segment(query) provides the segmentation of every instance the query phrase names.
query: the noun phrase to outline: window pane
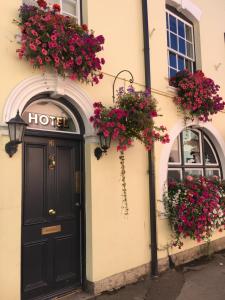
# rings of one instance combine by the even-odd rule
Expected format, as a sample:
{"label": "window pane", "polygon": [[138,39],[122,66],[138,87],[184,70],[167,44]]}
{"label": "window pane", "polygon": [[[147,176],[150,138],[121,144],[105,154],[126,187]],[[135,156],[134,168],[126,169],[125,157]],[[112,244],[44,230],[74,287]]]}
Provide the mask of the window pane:
{"label": "window pane", "polygon": [[169,75],[170,77],[174,77],[176,75],[177,71],[177,70],[170,68],[169,71]]}
{"label": "window pane", "polygon": [[177,50],[178,49],[177,44],[177,36],[171,33],[170,34],[170,40],[171,44],[170,47],[175,50]]}
{"label": "window pane", "polygon": [[207,177],[211,177],[215,176],[220,177],[220,170],[218,169],[207,169],[205,170],[206,176]]}
{"label": "window pane", "polygon": [[193,58],[193,48],[192,43],[191,45],[188,41],[187,43],[187,56],[191,58]]}
{"label": "window pane", "polygon": [[184,130],[183,133],[183,147],[184,163],[187,164],[198,164],[202,162],[201,158],[200,147],[200,140],[199,133],[191,130]]}
{"label": "window pane", "polygon": [[172,170],[174,169],[169,169],[168,172],[168,181],[174,180],[176,181],[180,181],[182,180],[182,176],[181,173],[182,175],[181,169],[176,169]]}
{"label": "window pane", "polygon": [[183,54],[186,54],[185,40],[181,38],[179,38],[179,52]]}
{"label": "window pane", "polygon": [[178,21],[178,32],[179,36],[183,37],[184,39],[185,35],[184,23],[179,20]]}
{"label": "window pane", "polygon": [[192,61],[186,59],[185,61],[186,69],[187,69],[191,72],[193,72],[193,65]]}
{"label": "window pane", "polygon": [[192,42],[192,28],[190,26],[186,25],[185,28],[186,26],[186,39],[191,42]]}
{"label": "window pane", "polygon": [[184,68],[184,58],[179,56],[178,57],[178,67],[179,71],[183,70]]}
{"label": "window pane", "polygon": [[217,164],[217,161],[213,151],[211,147],[205,138],[204,139],[204,150],[205,164]]}
{"label": "window pane", "polygon": [[169,163],[180,163],[181,160],[180,159],[179,141],[179,137],[178,136],[173,144],[170,154],[169,159]]}
{"label": "window pane", "polygon": [[74,16],[78,15],[77,14],[76,7],[76,0],[63,0],[62,3],[62,9],[64,13],[73,15]]}
{"label": "window pane", "polygon": [[203,169],[185,169],[185,177],[189,175],[194,176],[198,176],[196,177],[203,176]]}
{"label": "window pane", "polygon": [[171,52],[169,52],[169,62],[171,67],[176,68],[177,68],[177,63],[176,54],[175,54]]}
{"label": "window pane", "polygon": [[174,16],[170,15],[169,14],[169,19],[170,31],[171,31],[175,33],[177,33],[177,29],[176,18]]}
{"label": "window pane", "polygon": [[166,27],[168,30],[168,13],[166,13]]}

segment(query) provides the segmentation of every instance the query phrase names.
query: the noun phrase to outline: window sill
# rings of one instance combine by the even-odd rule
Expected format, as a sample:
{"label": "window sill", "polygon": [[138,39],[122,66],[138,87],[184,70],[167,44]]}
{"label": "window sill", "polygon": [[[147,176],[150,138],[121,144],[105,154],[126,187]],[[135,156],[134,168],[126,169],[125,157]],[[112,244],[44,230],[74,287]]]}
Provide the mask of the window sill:
{"label": "window sill", "polygon": [[173,87],[168,84],[166,88],[167,92],[168,92],[174,96],[176,96],[177,92],[177,88]]}

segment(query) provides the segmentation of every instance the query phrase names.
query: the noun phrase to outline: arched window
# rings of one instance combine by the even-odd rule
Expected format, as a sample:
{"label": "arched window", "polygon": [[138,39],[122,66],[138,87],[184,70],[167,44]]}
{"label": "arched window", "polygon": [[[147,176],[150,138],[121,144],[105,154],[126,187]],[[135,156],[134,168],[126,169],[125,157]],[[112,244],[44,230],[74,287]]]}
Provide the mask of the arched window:
{"label": "arched window", "polygon": [[191,22],[174,8],[167,5],[166,10],[166,15],[167,37],[168,61],[168,72],[169,78],[175,76],[177,72],[182,70],[187,69],[192,72],[194,71],[195,67],[195,57],[194,36],[193,23]]}
{"label": "arched window", "polygon": [[181,132],[174,142],[170,153],[168,165],[168,180],[174,179],[179,181],[183,179],[188,175],[197,176],[204,176],[208,177],[215,176],[223,177],[222,171],[219,158],[215,148],[209,138],[202,130],[193,128],[187,128]]}

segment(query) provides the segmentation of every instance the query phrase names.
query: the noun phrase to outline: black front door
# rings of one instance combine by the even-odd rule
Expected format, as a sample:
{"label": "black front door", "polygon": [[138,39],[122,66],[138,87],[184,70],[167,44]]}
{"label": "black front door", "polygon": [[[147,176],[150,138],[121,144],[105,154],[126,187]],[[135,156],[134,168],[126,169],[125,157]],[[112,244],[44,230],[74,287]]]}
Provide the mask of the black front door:
{"label": "black front door", "polygon": [[79,287],[81,283],[81,212],[82,205],[81,200],[81,142],[67,139],[26,136],[24,140],[24,184],[22,232],[22,299],[31,299],[36,298],[44,299],[46,295],[51,295],[59,293],[67,288]]}

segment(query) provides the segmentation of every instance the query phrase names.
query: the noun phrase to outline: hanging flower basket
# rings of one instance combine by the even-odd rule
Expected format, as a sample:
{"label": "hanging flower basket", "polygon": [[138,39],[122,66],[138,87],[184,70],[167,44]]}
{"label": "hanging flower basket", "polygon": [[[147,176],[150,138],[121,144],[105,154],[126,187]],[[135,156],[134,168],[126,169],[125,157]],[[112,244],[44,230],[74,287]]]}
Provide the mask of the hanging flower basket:
{"label": "hanging flower basket", "polygon": [[204,122],[211,121],[210,116],[215,114],[224,109],[225,102],[223,100],[218,94],[219,89],[220,87],[211,79],[206,77],[202,71],[197,71],[193,74],[187,70],[183,70],[185,71],[178,72],[175,77],[170,78],[170,85],[177,88],[177,96],[173,99],[178,108],[184,115],[185,121],[189,119],[192,120],[197,119]]}
{"label": "hanging flower basket", "polygon": [[173,245],[180,248],[183,245],[182,238],[189,238],[193,240],[209,242],[213,232],[217,229],[221,231],[225,229],[225,189],[224,182],[222,182],[216,177],[211,179],[204,177],[196,177],[188,176],[184,182],[170,182],[168,186],[168,190],[164,195],[164,199],[166,214],[170,222],[174,235],[174,241]]}
{"label": "hanging flower basket", "polygon": [[132,86],[126,91],[122,88],[119,89],[115,105],[107,108],[100,102],[94,104],[94,114],[90,119],[94,127],[97,131],[97,133],[102,134],[106,137],[110,136],[116,142],[118,151],[120,151],[121,171],[123,194],[123,203],[122,208],[126,214],[128,213],[126,189],[124,158],[124,153],[133,143],[135,139],[141,141],[145,146],[148,151],[150,151],[154,142],[159,141],[163,143],[169,143],[169,137],[166,131],[166,127],[162,126],[158,127],[154,125],[154,118],[158,116],[155,98],[154,100],[149,91],[141,92],[136,92]]}
{"label": "hanging flower basket", "polygon": [[37,0],[38,7],[24,4],[19,8],[19,16],[20,20],[17,22],[22,34],[22,43],[21,48],[17,50],[20,59],[26,58],[34,68],[45,70],[49,68],[53,70],[58,74],[64,77],[68,77],[73,80],[77,80],[94,83],[98,83],[103,76],[101,72],[102,66],[105,62],[103,58],[99,58],[95,55],[103,49],[104,39],[102,35],[95,37],[93,31],[89,31],[85,24],[81,25],[76,24],[75,18],[66,16],[60,14],[60,5],[54,4],[51,9],[44,0]]}

